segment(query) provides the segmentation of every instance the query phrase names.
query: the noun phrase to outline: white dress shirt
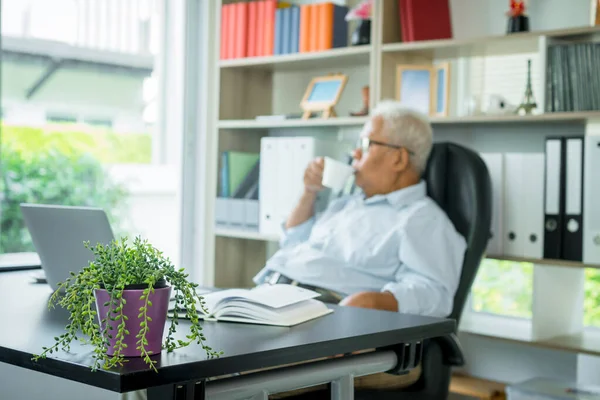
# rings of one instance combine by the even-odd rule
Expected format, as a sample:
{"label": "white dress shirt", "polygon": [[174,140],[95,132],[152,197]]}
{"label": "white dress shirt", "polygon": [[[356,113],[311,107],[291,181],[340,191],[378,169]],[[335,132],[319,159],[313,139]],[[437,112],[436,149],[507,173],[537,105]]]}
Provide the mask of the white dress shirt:
{"label": "white dress shirt", "polygon": [[295,227],[284,231],[280,244],[280,249],[254,278],[255,283],[261,283],[269,271],[274,271],[305,284],[324,288],[348,295],[362,291],[390,291],[398,302],[400,312],[404,313],[444,317],[452,311],[454,293],[458,287],[466,244],[465,240],[456,230],[444,211],[427,195],[425,181],[386,195],[377,195],[367,199],[361,194],[346,196],[332,201],[324,212]]}

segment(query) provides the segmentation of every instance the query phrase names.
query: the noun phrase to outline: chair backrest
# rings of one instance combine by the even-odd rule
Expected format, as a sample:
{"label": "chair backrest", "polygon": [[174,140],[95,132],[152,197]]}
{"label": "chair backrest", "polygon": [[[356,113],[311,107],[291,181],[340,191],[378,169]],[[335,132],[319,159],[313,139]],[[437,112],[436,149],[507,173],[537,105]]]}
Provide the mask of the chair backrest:
{"label": "chair backrest", "polygon": [[447,214],[457,230],[465,237],[467,244],[459,285],[454,297],[453,309],[449,317],[459,321],[467,298],[484,254],[490,237],[492,212],[492,193],[490,176],[486,165],[477,153],[456,143],[434,143],[423,178],[426,182],[428,194]]}

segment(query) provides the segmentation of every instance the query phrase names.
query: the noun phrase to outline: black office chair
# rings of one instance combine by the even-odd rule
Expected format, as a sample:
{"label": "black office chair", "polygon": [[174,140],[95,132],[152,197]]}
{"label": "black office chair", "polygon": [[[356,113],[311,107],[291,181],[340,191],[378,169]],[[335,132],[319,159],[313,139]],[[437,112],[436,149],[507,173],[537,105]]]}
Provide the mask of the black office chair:
{"label": "black office chair", "polygon": [[[451,143],[436,143],[433,147],[424,176],[427,186],[428,195],[436,201],[447,214],[458,231],[465,237],[467,244],[459,285],[454,297],[454,306],[449,318],[455,319],[458,325],[467,298],[489,240],[491,230],[492,200],[491,183],[487,166],[477,153],[462,146]],[[403,399],[447,399],[452,367],[464,365],[464,358],[457,337],[453,335],[432,339],[423,343],[423,352],[421,360],[422,371],[420,379],[411,386],[394,392],[370,391],[357,391],[357,398],[402,400]]]}

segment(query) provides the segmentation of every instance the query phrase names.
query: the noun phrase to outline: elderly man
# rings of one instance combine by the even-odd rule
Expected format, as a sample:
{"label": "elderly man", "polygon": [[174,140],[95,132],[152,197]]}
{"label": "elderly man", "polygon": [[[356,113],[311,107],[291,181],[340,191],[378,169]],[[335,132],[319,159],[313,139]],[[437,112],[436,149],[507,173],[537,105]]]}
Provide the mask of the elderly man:
{"label": "elderly man", "polygon": [[[362,194],[343,197],[333,201],[321,215],[314,215],[314,205],[317,194],[322,188],[321,181],[324,164],[322,159],[315,160],[307,167],[304,177],[305,189],[297,205],[286,221],[280,250],[271,258],[255,278],[255,283],[293,283],[321,293],[321,300],[350,306],[442,317],[447,316],[452,310],[454,294],[458,286],[466,244],[465,240],[456,230],[444,211],[427,195],[425,182],[421,179],[432,147],[432,129],[426,117],[416,112],[405,109],[395,102],[384,102],[371,112],[371,117],[361,135],[360,144],[354,153],[355,184],[362,189]],[[414,383],[420,377],[420,367],[401,377],[383,373],[354,379],[355,388],[380,389],[398,389]],[[311,399],[328,398],[328,392],[320,386],[279,394],[273,398],[304,398]]]}
{"label": "elderly man", "polygon": [[372,111],[370,120],[361,134],[360,145],[354,152],[355,184],[362,189],[362,194],[343,197],[332,202],[322,214],[314,215],[313,209],[317,194],[322,188],[323,159],[314,160],[307,168],[304,177],[305,190],[286,223],[280,249],[267,263],[265,267],[255,278],[255,283],[293,283],[321,292],[322,300],[343,305],[443,317],[451,313],[454,294],[458,286],[466,243],[444,212],[426,193],[426,186],[421,176],[425,169],[432,144],[432,129],[427,119],[419,113],[405,109],[396,102],[384,102]]}

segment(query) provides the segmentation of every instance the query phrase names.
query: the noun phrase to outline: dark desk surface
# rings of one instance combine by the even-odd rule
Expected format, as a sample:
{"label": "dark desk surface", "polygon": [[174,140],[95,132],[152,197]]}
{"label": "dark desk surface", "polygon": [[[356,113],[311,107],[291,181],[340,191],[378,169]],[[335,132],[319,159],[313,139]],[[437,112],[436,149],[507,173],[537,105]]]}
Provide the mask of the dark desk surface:
{"label": "dark desk surface", "polygon": [[[248,324],[204,322],[204,331],[210,346],[225,353],[221,358],[207,360],[203,351],[198,345],[192,345],[169,354],[165,352],[156,356],[158,373],[148,369],[141,359],[133,359],[118,370],[91,372],[91,347],[74,343],[70,354],[60,353],[38,362],[31,361],[32,355],[39,353],[42,346],[53,344],[53,337],[62,333],[67,321],[67,312],[60,308],[49,311],[46,304],[52,290],[46,284],[32,284],[28,272],[8,272],[0,274],[0,361],[117,392],[123,392],[196,379],[198,380],[232,373],[282,365],[361,350],[389,346],[405,342],[412,342],[448,334],[455,331],[455,322],[451,320],[405,315],[396,313],[334,306],[336,311],[326,316],[291,328],[261,326]],[[181,321],[177,333],[183,337],[187,332],[187,321]]]}
{"label": "dark desk surface", "polygon": [[24,270],[37,269],[41,268],[41,262],[39,257],[37,253],[33,252],[24,252],[22,253],[16,253],[0,254],[0,272]]}

